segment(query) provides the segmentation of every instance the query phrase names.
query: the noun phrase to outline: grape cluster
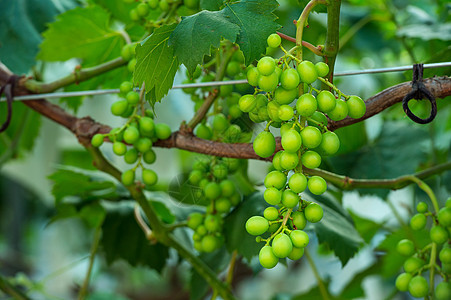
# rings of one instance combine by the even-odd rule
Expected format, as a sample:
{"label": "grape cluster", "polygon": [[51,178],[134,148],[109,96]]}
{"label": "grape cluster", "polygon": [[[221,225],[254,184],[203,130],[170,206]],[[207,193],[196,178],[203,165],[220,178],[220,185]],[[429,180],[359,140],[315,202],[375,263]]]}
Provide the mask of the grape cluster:
{"label": "grape cluster", "polygon": [[129,16],[132,21],[139,22],[144,21],[147,16],[149,15],[151,10],[159,10],[163,12],[170,12],[172,4],[179,6],[179,10],[185,13],[183,14],[190,15],[196,13],[199,9],[199,0],[182,0],[184,1],[176,0],[143,0],[139,1],[133,0],[122,0],[126,3],[131,3],[140,2],[134,8],[130,10]]}
{"label": "grape cluster", "polygon": [[[250,119],[256,122],[268,122],[265,130],[259,133],[254,140],[253,147],[256,154],[263,158],[267,158],[273,155],[276,148],[275,136],[269,130],[270,126],[280,128],[281,138],[283,149],[275,154],[272,161],[275,170],[266,175],[264,198],[266,202],[277,207],[270,207],[265,210],[264,217],[254,216],[247,221],[246,228],[250,234],[259,236],[256,241],[263,241],[267,244],[261,249],[259,257],[261,265],[268,269],[274,267],[280,258],[298,259],[302,256],[303,248],[308,242],[308,235],[302,231],[307,222],[319,222],[324,214],[320,205],[303,200],[300,194],[307,189],[314,195],[320,195],[326,191],[327,187],[326,181],[320,176],[306,176],[302,167],[311,169],[319,167],[323,156],[334,155],[341,145],[338,136],[327,129],[328,120],[325,114],[332,120],[338,121],[346,117],[359,118],[363,116],[366,110],[365,102],[357,96],[346,96],[331,83],[322,78],[329,73],[328,65],[321,62],[315,65],[308,60],[298,61],[296,69],[291,67],[289,62],[296,59],[288,54],[277,60],[268,56],[262,57],[258,62],[256,67],[249,68],[247,74],[248,82],[256,88],[254,94],[243,95],[239,100],[239,109],[249,114]],[[273,34],[268,39],[268,47],[279,47],[281,42],[279,35]],[[330,87],[333,92],[326,90],[318,90],[311,85],[319,79]],[[300,243],[300,238],[307,243]],[[266,233],[267,237],[259,237]]]}
{"label": "grape cluster", "polygon": [[[405,272],[401,273],[397,278],[395,284],[398,290],[403,291],[408,291],[414,297],[421,298],[429,295],[430,287],[427,280],[422,274],[431,268],[435,268],[444,280],[435,287],[434,298],[440,300],[451,299],[451,286],[449,280],[451,273],[451,250],[450,245],[451,241],[450,237],[451,227],[451,198],[446,201],[446,206],[440,209],[436,215],[428,210],[428,205],[424,202],[419,202],[416,208],[418,212],[410,219],[410,226],[414,231],[422,230],[426,227],[428,218],[432,219],[432,226],[429,231],[430,243],[422,249],[417,248],[412,240],[408,239],[404,239],[398,242],[396,249],[402,255],[408,257],[405,261],[403,267]],[[440,249],[438,256],[439,266],[435,261],[431,261],[431,255],[435,257],[438,249]]]}

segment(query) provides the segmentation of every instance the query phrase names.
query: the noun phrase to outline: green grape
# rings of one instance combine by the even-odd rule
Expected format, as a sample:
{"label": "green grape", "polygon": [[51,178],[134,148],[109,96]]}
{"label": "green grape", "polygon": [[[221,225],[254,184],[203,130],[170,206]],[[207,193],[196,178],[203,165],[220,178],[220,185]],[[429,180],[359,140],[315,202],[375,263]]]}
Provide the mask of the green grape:
{"label": "green grape", "polygon": [[128,107],[128,102],[125,100],[121,100],[114,102],[111,106],[111,113],[116,116],[120,116],[125,113]]}
{"label": "green grape", "polygon": [[336,100],[337,101],[335,97],[331,92],[326,90],[322,90],[316,97],[318,108],[321,112],[327,113],[331,111],[335,108],[336,104]]}
{"label": "green grape", "polygon": [[306,126],[300,133],[303,143],[304,146],[311,149],[318,147],[321,143],[322,139],[322,135],[320,130],[317,128],[313,126]]}
{"label": "green grape", "polygon": [[284,233],[280,233],[273,238],[272,246],[273,252],[276,257],[283,258],[287,257],[291,252],[293,247],[293,245],[289,236]]}
{"label": "green grape", "polygon": [[317,79],[318,75],[315,66],[312,62],[304,60],[298,65],[298,69],[297,70],[299,74],[301,81],[305,83],[310,84],[314,82]]}
{"label": "green grape", "polygon": [[220,182],[221,191],[221,195],[225,197],[229,197],[233,195],[235,192],[235,186],[233,182],[231,180],[225,179]]}
{"label": "green grape", "polygon": [[259,113],[251,112],[250,111],[249,116],[250,120],[255,123],[259,123],[264,121],[261,119],[260,118],[258,114]]}
{"label": "green grape", "polygon": [[287,170],[291,170],[295,168],[299,163],[299,158],[297,153],[292,153],[287,151],[283,151],[281,155],[280,160],[281,167]]}
{"label": "green grape", "polygon": [[298,95],[298,90],[296,89],[297,88],[288,90],[280,86],[275,89],[274,95],[274,99],[277,103],[281,105],[286,104],[291,104]]}
{"label": "green grape", "polygon": [[222,197],[222,198],[217,199],[215,202],[215,207],[217,212],[220,213],[225,213],[229,212],[229,211],[232,206],[232,205],[231,201],[227,198]]}
{"label": "green grape", "polygon": [[207,235],[203,237],[201,242],[202,244],[202,248],[203,252],[209,253],[212,252],[218,248],[220,244],[220,242],[217,237],[216,237],[212,235]]}
{"label": "green grape", "polygon": [[266,175],[264,182],[265,187],[267,188],[274,187],[279,190],[285,187],[286,183],[287,177],[283,172],[277,171],[272,171]]}
{"label": "green grape", "polygon": [[351,96],[346,102],[348,110],[348,113],[349,117],[356,119],[362,118],[366,111],[366,107],[365,103],[360,97],[356,96]]}
{"label": "green grape", "polygon": [[326,191],[327,189],[327,184],[325,180],[322,177],[318,176],[312,176],[308,181],[308,187],[309,191],[315,195],[320,195]]}
{"label": "green grape", "polygon": [[206,216],[204,221],[204,225],[208,232],[219,232],[222,226],[222,221],[219,215],[212,215],[210,214]]}
{"label": "green grape", "polygon": [[302,164],[306,167],[310,169],[313,169],[319,167],[321,163],[321,157],[317,152],[309,150],[304,153],[301,158]]}
{"label": "green grape", "polygon": [[229,196],[230,203],[231,201],[232,206],[237,206],[241,201],[241,195],[238,193],[234,193],[230,198]]}
{"label": "green grape", "polygon": [[[131,44],[125,44],[121,49],[121,57],[126,61],[130,61],[132,59],[133,55],[132,51]],[[133,13],[133,14],[137,13],[137,11]],[[130,14],[132,14],[131,11]]]}
{"label": "green grape", "polygon": [[189,175],[188,180],[191,184],[196,185],[201,181],[204,176],[204,174],[199,170],[192,170]]}
{"label": "green grape", "polygon": [[220,113],[218,114],[216,114],[213,119],[212,126],[213,130],[217,132],[223,132],[229,127],[229,123],[227,119],[224,114]]}
{"label": "green grape", "polygon": [[148,7],[147,3],[142,2],[136,7],[138,15],[141,17],[146,17],[149,13],[149,5]]}
{"label": "green grape", "polygon": [[229,62],[226,68],[226,72],[227,76],[233,77],[240,73],[241,70],[241,66],[239,62],[233,60]]}
{"label": "green grape", "polygon": [[160,0],[159,3],[159,7],[161,11],[165,12],[169,11],[170,7],[169,6],[168,0]]}
{"label": "green grape", "polygon": [[247,77],[248,83],[252,86],[258,86],[258,82],[260,74],[257,68],[258,67],[253,67],[249,68],[246,74],[246,79]]}
{"label": "green grape", "polygon": [[278,114],[279,118],[283,121],[287,121],[293,118],[294,114],[294,111],[292,107],[288,105],[282,105],[279,107]]}
{"label": "green grape", "polygon": [[274,73],[276,66],[275,62],[273,58],[268,56],[265,56],[260,59],[257,64],[257,68],[260,74],[264,76],[267,76],[272,74],[273,73]]}
{"label": "green grape", "polygon": [[201,123],[199,124],[198,124],[195,130],[195,135],[200,138],[202,139],[209,140],[212,138],[213,134],[212,130],[207,124]]}
{"label": "green grape", "polygon": [[280,163],[280,159],[281,155],[283,152],[284,151],[279,151],[274,155],[272,163],[274,168],[279,171],[282,171],[283,169]]}
{"label": "green grape", "polygon": [[274,48],[278,48],[280,46],[281,42],[281,37],[276,33],[272,33],[274,34],[269,35],[267,39],[267,43],[269,47]]}
{"label": "green grape", "polygon": [[409,283],[408,288],[409,291],[412,296],[417,298],[421,298],[425,297],[428,293],[429,288],[428,283],[426,279],[420,275],[417,275],[412,278]]}
{"label": "green grape", "polygon": [[280,106],[277,102],[273,101],[272,101],[267,104],[267,108],[268,114],[270,118],[271,119],[276,122],[280,122],[282,121],[279,117],[279,108]]}
{"label": "green grape", "polygon": [[124,141],[129,144],[132,144],[138,141],[139,137],[140,137],[139,132],[137,128],[133,126],[129,126],[125,129],[124,133],[123,138],[124,136]]}
{"label": "green grape", "polygon": [[409,273],[413,273],[412,274],[418,271],[421,267],[425,265],[425,262],[421,259],[417,257],[412,256],[405,261],[403,267],[405,271],[405,272]]}
{"label": "green grape", "polygon": [[247,232],[252,235],[256,236],[261,235],[267,231],[269,227],[269,223],[268,220],[263,217],[259,216],[253,216],[246,221],[245,227]]}
{"label": "green grape", "polygon": [[329,67],[326,63],[322,62],[319,62],[315,64],[315,68],[319,77],[324,77],[328,75],[329,73]]}
{"label": "green grape", "polygon": [[428,207],[427,203],[426,203],[422,201],[417,204],[416,209],[418,213],[426,213],[428,211]]}
{"label": "green grape", "polygon": [[415,249],[414,245],[412,241],[408,239],[404,239],[399,241],[396,247],[398,253],[404,256],[411,256],[414,254],[415,250]]}
{"label": "green grape", "polygon": [[273,187],[269,187],[264,191],[264,195],[263,195],[266,202],[272,205],[277,205],[281,202],[282,198],[282,192],[279,190]]}
{"label": "green grape", "polygon": [[138,159],[138,153],[137,149],[133,148],[128,149],[124,155],[124,161],[128,164],[135,164]]}
{"label": "green grape", "polygon": [[240,160],[235,158],[223,158],[223,162],[225,163],[228,168],[229,172],[232,173],[236,172],[238,170],[240,166]]}
{"label": "green grape", "polygon": [[305,175],[301,173],[294,173],[290,178],[288,182],[288,185],[291,190],[296,193],[300,193],[304,191],[306,189],[307,185],[307,179]]}
{"label": "green grape", "polygon": [[412,279],[412,275],[409,273],[401,273],[396,279],[395,285],[398,290],[404,292],[408,290],[410,280]]}
{"label": "green grape", "polygon": [[262,247],[262,248],[259,253],[259,261],[262,266],[267,269],[271,269],[275,267],[278,263],[279,259],[274,255],[272,247],[267,245],[267,246]]}
{"label": "green grape", "polygon": [[277,75],[278,82],[280,79],[281,75],[283,71],[280,67],[276,66],[274,73],[278,74]]}
{"label": "green grape", "polygon": [[322,219],[323,215],[323,210],[321,206],[319,204],[315,203],[311,203],[306,207],[304,212],[305,216],[305,217],[309,222],[314,223],[318,222]]}
{"label": "green grape", "polygon": [[[194,87],[186,86],[188,87],[183,87],[182,90],[184,93],[193,95],[196,91],[196,88]],[[193,79],[188,79],[188,78],[184,80],[183,79],[182,84],[186,85],[189,84],[194,84],[195,82],[195,80]]]}
{"label": "green grape", "polygon": [[159,0],[148,0],[148,4],[150,8],[154,10],[158,8],[159,4]]}
{"label": "green grape", "polygon": [[294,247],[293,248],[291,252],[287,257],[292,260],[297,260],[301,258],[303,256],[304,252],[304,248],[300,248]]}
{"label": "green grape", "polygon": [[[222,97],[226,97],[230,95],[233,91],[233,85],[221,85],[220,87],[220,91],[219,95]],[[228,78],[224,78],[223,81],[229,80]]]}
{"label": "green grape", "polygon": [[112,142],[118,141],[122,141],[123,139],[123,130],[122,132],[120,128],[113,128],[108,135],[109,140]]}
{"label": "green grape", "polygon": [[120,116],[124,118],[128,118],[133,114],[134,110],[134,107],[130,105],[128,105],[126,111]]}
{"label": "green grape", "polygon": [[220,185],[214,182],[210,182],[205,186],[204,191],[204,193],[207,199],[212,200],[213,200],[219,197],[221,193],[221,190]]}
{"label": "green grape", "polygon": [[142,172],[142,179],[144,183],[145,184],[149,186],[155,185],[157,183],[158,179],[158,175],[153,170],[149,169],[143,169]]}
{"label": "green grape", "polygon": [[292,219],[293,224],[296,228],[297,229],[301,230],[304,229],[307,223],[307,219],[305,217],[304,213],[299,211],[295,211],[292,215],[293,221]]}
{"label": "green grape", "polygon": [[302,142],[301,135],[294,129],[290,129],[283,133],[281,140],[282,147],[287,151],[291,152],[295,152],[299,150],[302,144]]}
{"label": "green grape", "polygon": [[279,211],[274,207],[267,207],[264,211],[263,215],[267,220],[272,221],[277,220],[279,217]]}
{"label": "green grape", "polygon": [[438,244],[442,244],[448,240],[448,232],[446,229],[439,225],[436,225],[432,227],[430,231],[430,237],[432,241]]}
{"label": "green grape", "polygon": [[267,107],[265,106],[266,107],[262,107],[258,109],[258,115],[261,120],[265,121],[269,121],[270,119],[269,115],[268,114]]}
{"label": "green grape", "polygon": [[137,61],[134,57],[133,59],[130,60],[127,66],[127,69],[130,70],[128,71],[132,73],[134,72]]}
{"label": "green grape", "polygon": [[228,170],[226,165],[224,164],[218,164],[214,166],[212,170],[213,172],[213,176],[218,179],[222,179],[226,178],[228,174]]}
{"label": "green grape", "polygon": [[334,121],[339,121],[345,118],[348,114],[348,108],[347,103],[339,99],[337,99],[335,108],[327,113],[330,119]]}
{"label": "green grape", "polygon": [[148,138],[139,138],[137,142],[134,145],[139,152],[143,153],[147,152],[151,149],[152,145],[152,141]]}
{"label": "green grape", "polygon": [[127,148],[125,144],[121,142],[114,142],[113,145],[113,151],[116,155],[121,156],[125,154],[127,150]]}
{"label": "green grape", "polygon": [[229,106],[229,114],[232,118],[233,119],[237,119],[241,117],[242,116],[242,112],[238,105],[231,105],[233,106]]}
{"label": "green grape", "polygon": [[170,127],[167,124],[161,123],[155,125],[155,129],[156,137],[161,140],[165,140],[169,138],[171,135],[171,131]]}
{"label": "green grape", "polygon": [[204,189],[206,185],[210,182],[207,178],[203,178],[199,183],[199,187],[202,189]]}
{"label": "green grape", "polygon": [[184,5],[188,8],[194,10],[199,8],[199,0],[183,0]]}
{"label": "green grape", "polygon": [[322,113],[316,110],[310,118],[312,120],[324,126],[321,126],[313,122],[309,121],[309,125],[311,125],[320,128],[318,129],[322,129],[322,127],[326,127],[328,123],[328,120],[326,116]]}
{"label": "green grape", "polygon": [[269,157],[274,153],[276,144],[275,143],[275,139],[271,132],[267,131],[261,131],[254,140],[253,144],[253,148],[256,154],[261,157],[265,158]]}
{"label": "green grape", "polygon": [[133,87],[133,84],[132,83],[128,81],[123,81],[125,82],[122,82],[119,88],[119,89],[122,94],[126,94],[131,91],[132,91]]}
{"label": "green grape", "polygon": [[[194,242],[199,241],[201,241],[202,240],[202,236],[195,232],[194,231],[192,238]],[[201,250],[201,247],[200,248]]]}
{"label": "green grape", "polygon": [[241,111],[246,112],[250,112],[255,109],[257,105],[257,101],[255,96],[253,95],[243,95],[239,100],[239,104],[238,104]]}
{"label": "green grape", "polygon": [[451,287],[449,282],[442,281],[436,286],[435,291],[435,298],[438,300],[447,300],[451,299]]}
{"label": "green grape", "polygon": [[333,132],[327,131],[322,136],[321,144],[320,144],[319,148],[322,152],[322,154],[328,155],[332,155],[336,153],[340,147],[340,141],[337,135]]}
{"label": "green grape", "polygon": [[410,222],[410,226],[413,230],[417,230],[417,231],[422,229],[425,228],[426,224],[426,216],[423,214],[416,214],[411,218]]}
{"label": "green grape", "polygon": [[287,122],[283,124],[282,124],[280,128],[280,135],[282,136],[287,132],[292,129],[293,129],[299,133],[300,132],[298,126],[294,126],[293,128],[294,122]]}
{"label": "green grape", "polygon": [[199,225],[196,229],[196,233],[200,235],[201,236],[205,236],[207,234],[207,230],[203,224]]}
{"label": "green grape", "polygon": [[126,186],[132,185],[134,181],[135,177],[135,171],[132,169],[128,170],[127,170],[122,173],[121,178],[122,183]]}
{"label": "green grape", "polygon": [[274,223],[272,224],[271,224],[268,230],[268,233],[273,233],[275,232],[280,228],[281,224],[279,223]]}
{"label": "green grape", "polygon": [[299,98],[296,103],[296,107],[297,111],[301,116],[305,117],[309,117],[313,115],[317,108],[317,102],[314,96],[310,94],[304,94],[299,97]]}
{"label": "green grape", "polygon": [[440,209],[438,213],[438,220],[441,226],[446,227],[450,227],[451,225],[451,207],[444,207]]}
{"label": "green grape", "polygon": [[154,151],[151,148],[150,150],[146,152],[143,154],[143,158],[144,162],[148,164],[152,164],[154,163],[156,159],[156,155]]}
{"label": "green grape", "polygon": [[439,257],[441,262],[446,264],[450,264],[451,262],[451,248],[449,248],[445,245],[441,251],[440,250]]}
{"label": "green grape", "polygon": [[283,71],[280,77],[280,82],[282,87],[287,90],[291,90],[297,88],[300,82],[300,78],[298,72],[294,69],[290,68]]}
{"label": "green grape", "polygon": [[188,227],[194,230],[200,226],[203,222],[204,218],[202,214],[197,212],[193,212],[195,213],[191,213],[188,217],[187,222]]}
{"label": "green grape", "polygon": [[232,56],[232,60],[241,63],[239,64],[244,64],[245,60],[245,58],[243,52],[240,50],[235,51]]}
{"label": "green grape", "polygon": [[294,208],[299,202],[299,197],[297,194],[290,190],[284,190],[282,194],[282,205],[288,208]]}
{"label": "green grape", "polygon": [[149,117],[144,117],[146,116],[139,118],[139,130],[141,135],[146,136],[152,137],[154,133],[155,127],[154,121]]}
{"label": "green grape", "polygon": [[260,75],[258,79],[258,85],[260,88],[262,90],[266,92],[270,92],[275,90],[279,82],[278,76],[276,72],[275,72],[267,76],[261,75]]}
{"label": "green grape", "polygon": [[305,232],[301,230],[293,230],[290,234],[290,238],[293,245],[295,247],[299,248],[303,248],[307,246],[309,242],[309,237],[306,232]]}
{"label": "green grape", "polygon": [[104,140],[104,135],[102,134],[96,134],[92,137],[91,141],[91,145],[94,147],[99,147],[103,144]]}

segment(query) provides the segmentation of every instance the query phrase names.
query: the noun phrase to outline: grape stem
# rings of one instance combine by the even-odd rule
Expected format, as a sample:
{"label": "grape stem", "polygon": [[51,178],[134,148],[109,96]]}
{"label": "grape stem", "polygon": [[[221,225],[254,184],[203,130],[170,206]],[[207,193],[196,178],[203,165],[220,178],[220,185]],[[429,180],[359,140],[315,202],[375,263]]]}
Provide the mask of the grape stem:
{"label": "grape stem", "polygon": [[79,292],[78,299],[78,300],[82,300],[86,298],[88,291],[89,283],[95,258],[95,256],[97,252],[100,241],[101,234],[102,232],[100,224],[96,229],[94,235],[94,239],[93,243],[91,247],[89,263],[87,272],[82,286]]}
{"label": "grape stem", "polygon": [[305,248],[304,253],[308,261],[314,275],[318,283],[318,287],[320,291],[321,295],[324,300],[330,300],[327,289],[324,284],[320,276],[312,257],[311,256],[307,248]]}
{"label": "grape stem", "polygon": [[[303,46],[305,47],[315,54],[319,56],[324,56],[323,49],[324,51],[324,47],[320,45],[316,46],[315,46],[310,43],[305,41],[301,41],[302,45]],[[286,40],[296,43],[296,39],[292,37],[287,35],[280,32],[276,32],[280,37]]]}

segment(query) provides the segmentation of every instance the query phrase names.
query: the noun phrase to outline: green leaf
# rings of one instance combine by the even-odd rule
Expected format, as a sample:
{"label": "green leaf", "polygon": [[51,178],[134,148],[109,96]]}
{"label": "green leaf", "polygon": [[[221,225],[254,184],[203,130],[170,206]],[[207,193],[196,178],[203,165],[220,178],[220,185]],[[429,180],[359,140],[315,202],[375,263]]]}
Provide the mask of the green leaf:
{"label": "green leaf", "polygon": [[356,150],[360,148],[365,145],[368,141],[364,122],[360,122],[355,124],[348,126],[340,128],[334,131],[339,138],[340,142],[340,147],[337,153],[337,155],[348,153]]}
{"label": "green leaf", "polygon": [[158,201],[151,201],[151,203],[157,214],[164,223],[170,224],[174,222],[176,218],[166,206],[162,203]]}
{"label": "green leaf", "polygon": [[372,275],[379,274],[382,266],[380,262],[376,262],[370,266],[362,271],[355,274],[351,281],[346,285],[338,297],[338,299],[348,299],[365,298],[365,292],[363,288],[362,289],[362,284],[363,280]]}
{"label": "green leaf", "polygon": [[107,181],[94,181],[90,176],[69,170],[61,169],[47,177],[54,182],[52,193],[55,197],[56,203],[60,202],[64,197],[71,196],[75,196],[84,199],[91,197],[99,197],[103,195],[111,193],[111,189],[115,189],[115,185],[111,182]]}
{"label": "green leaf", "polygon": [[263,246],[263,244],[255,242],[255,237],[249,234],[245,229],[245,223],[251,216],[262,215],[264,210],[268,205],[263,198],[263,194],[260,192],[256,192],[247,197],[244,198],[243,202],[232,211],[225,219],[224,230],[225,244],[230,253],[235,250],[241,255],[249,261],[250,261],[252,257],[257,255]]}
{"label": "green leaf", "polygon": [[277,18],[273,11],[280,5],[274,0],[243,0],[239,2],[227,3],[223,10],[225,15],[234,23],[240,27],[240,31],[236,41],[244,55],[246,65],[250,64],[253,61],[260,58],[261,54],[265,53],[267,44],[267,37],[271,34],[276,32],[281,26],[275,21]]}
{"label": "green leaf", "polygon": [[349,211],[350,214],[354,222],[356,228],[360,235],[364,240],[366,243],[370,243],[371,240],[378,231],[382,226],[382,224],[374,222],[374,221],[364,218],[361,217],[357,215],[351,211]]}
{"label": "green leaf", "polygon": [[121,47],[123,40],[121,34],[110,29],[109,24],[109,14],[99,6],[91,6],[84,8],[76,8],[66,12],[58,16],[55,22],[50,24],[48,29],[43,34],[44,40],[40,47],[40,52],[36,58],[49,61],[64,61],[75,57],[86,60],[104,61],[104,58],[109,57],[111,52]]}
{"label": "green leaf", "polygon": [[83,206],[79,213],[79,216],[86,222],[89,227],[96,228],[100,226],[103,222],[105,218],[106,212],[104,208],[97,202],[92,204]]}
{"label": "green leaf", "polygon": [[168,41],[169,37],[177,25],[173,24],[171,25],[166,25],[158,28],[136,48],[136,55],[137,63],[135,68],[134,77],[135,81],[140,85],[145,81],[145,87],[148,95],[151,95],[151,102],[154,103],[161,100],[167,93],[172,86],[174,78],[178,68],[179,64],[178,58],[174,56],[174,50],[172,46],[168,46]]}
{"label": "green leaf", "polygon": [[212,46],[218,49],[221,39],[226,38],[234,43],[240,28],[235,24],[230,22],[224,10],[220,11],[201,11],[191,16],[183,18],[171,35],[168,43],[173,46],[175,54],[178,58],[187,68],[190,74],[193,73],[197,65],[202,63],[205,55],[210,55]]}
{"label": "green leaf", "polygon": [[168,248],[159,243],[154,245],[151,245],[138,225],[133,214],[134,202],[130,201],[107,208],[107,214],[102,226],[102,235],[101,244],[106,256],[107,263],[110,264],[117,260],[122,259],[126,261],[132,266],[143,265],[147,266],[156,270],[161,271],[165,264],[168,257]]}
{"label": "green leaf", "polygon": [[200,0],[200,6],[201,10],[206,10],[215,11],[220,10],[220,9],[223,4],[223,0]]}
{"label": "green leaf", "polygon": [[177,201],[181,203],[192,205],[207,206],[210,202],[204,197],[199,197],[201,190],[199,187],[191,184],[188,179],[189,174],[179,174],[171,180],[169,184],[168,193],[170,197]]}
{"label": "green leaf", "polygon": [[450,41],[451,39],[451,23],[446,23],[442,24],[411,24],[400,28],[397,32],[397,37],[418,38],[427,41],[437,39],[437,40]]}

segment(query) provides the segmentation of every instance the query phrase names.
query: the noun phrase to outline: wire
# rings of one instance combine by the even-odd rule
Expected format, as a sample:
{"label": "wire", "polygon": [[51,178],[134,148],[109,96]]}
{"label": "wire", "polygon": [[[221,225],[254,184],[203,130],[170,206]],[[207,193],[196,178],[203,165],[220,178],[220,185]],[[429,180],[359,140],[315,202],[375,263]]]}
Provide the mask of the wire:
{"label": "wire", "polygon": [[[59,92],[18,96],[13,99],[16,101],[21,101],[42,99],[63,98],[85,96],[89,96],[111,94],[116,94],[120,92],[119,89],[106,89],[102,90],[93,90],[69,92]],[[407,66],[383,68],[369,69],[350,71],[335,72],[333,77],[348,76],[367,74],[397,72],[413,70],[412,64]],[[189,83],[191,84],[174,85],[171,89],[193,88],[210,87],[226,85],[243,84],[247,83],[246,78],[241,80],[215,81],[211,82]],[[438,63],[424,64],[423,68],[430,68],[451,67],[451,62],[442,62]],[[1,98],[0,102],[5,101],[5,98]]]}

